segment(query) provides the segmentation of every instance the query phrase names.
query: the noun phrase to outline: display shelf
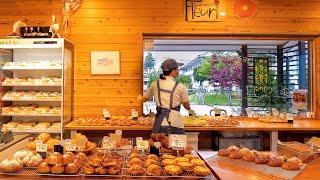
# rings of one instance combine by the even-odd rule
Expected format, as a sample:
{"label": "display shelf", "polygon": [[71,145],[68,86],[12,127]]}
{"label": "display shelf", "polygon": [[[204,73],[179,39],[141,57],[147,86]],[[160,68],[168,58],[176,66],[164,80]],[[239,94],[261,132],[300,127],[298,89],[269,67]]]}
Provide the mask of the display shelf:
{"label": "display shelf", "polygon": [[2,70],[8,70],[12,71],[17,70],[33,70],[31,71],[36,70],[62,70],[62,67],[38,67],[34,68],[30,67],[4,67],[6,66],[2,67]]}
{"label": "display shelf", "polygon": [[38,117],[36,116],[41,117],[58,117],[62,115],[60,114],[0,114],[3,116],[9,116],[24,117]]}
{"label": "display shelf", "polygon": [[[52,117],[46,119],[51,119],[60,120],[62,128],[65,122],[70,122],[72,115],[73,71],[74,45],[67,40],[62,38],[35,38],[37,39],[28,38],[23,39],[0,39],[0,49],[11,49],[9,50],[4,50],[5,54],[0,54],[0,58],[4,64],[0,70],[3,81],[2,86],[12,88],[4,88],[4,94],[9,91],[39,91],[40,88],[43,91],[50,91],[53,89],[62,95],[57,98],[47,98],[43,96],[45,98],[32,98],[35,97],[43,97],[41,96],[21,96],[21,98],[15,98],[15,96],[4,96],[0,99],[3,101],[8,101],[12,102],[12,106],[19,107],[28,104],[33,104],[40,105],[44,107],[55,107],[58,103],[62,110],[58,113],[34,113],[33,110],[27,113],[12,113],[7,113],[8,111],[1,116],[8,116],[7,121],[22,119],[28,119],[28,117],[32,117],[32,121],[38,121],[44,118],[41,117]],[[40,132],[57,133],[61,134],[61,138],[63,138],[63,128],[58,129],[60,130],[50,130],[42,131]],[[29,131],[21,131],[24,133],[37,133],[38,131],[31,130]]]}
{"label": "display shelf", "polygon": [[29,99],[21,99],[5,98],[0,99],[3,101],[18,101],[16,102],[23,101],[21,102],[29,101],[44,102],[61,102],[62,100],[61,98],[57,99],[58,98],[53,99],[55,98],[49,99],[45,99],[41,98],[40,100],[40,98],[36,99],[35,98]]}
{"label": "display shelf", "polygon": [[61,84],[42,84],[34,85],[18,84],[2,84],[2,86],[7,87],[59,87],[63,85]]}
{"label": "display shelf", "polygon": [[41,130],[29,129],[31,130],[26,129],[28,130],[19,130],[11,129],[12,133],[45,133],[60,134],[61,132],[61,130],[53,130],[47,129]]}

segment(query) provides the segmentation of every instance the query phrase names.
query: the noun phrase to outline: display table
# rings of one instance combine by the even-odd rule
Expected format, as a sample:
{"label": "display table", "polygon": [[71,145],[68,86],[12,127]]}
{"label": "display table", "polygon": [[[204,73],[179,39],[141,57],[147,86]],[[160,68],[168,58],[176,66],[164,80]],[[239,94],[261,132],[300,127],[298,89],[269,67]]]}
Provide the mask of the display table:
{"label": "display table", "polygon": [[[186,131],[217,131],[263,131],[270,132],[270,146],[272,151],[274,152],[277,150],[278,132],[281,131],[320,131],[320,120],[316,119],[298,119],[294,120],[293,124],[285,123],[267,123],[261,122],[256,119],[250,118],[236,118],[241,122],[241,126],[227,127],[212,126],[190,127],[185,127]],[[150,126],[106,126],[108,125],[102,126],[82,126],[76,125],[72,122],[64,127],[65,130],[70,130],[72,135],[79,130],[119,130],[142,131],[151,131],[152,127]]]}
{"label": "display table", "polygon": [[[214,171],[222,180],[234,179],[241,180],[243,179],[248,180],[254,180],[258,179],[260,180],[281,179],[274,176],[269,175],[250,170],[235,166],[229,166],[225,164],[211,164],[207,162],[208,164]],[[314,179],[317,177],[320,177],[320,170],[319,172],[320,164],[320,158],[314,160],[307,164],[306,168],[299,174],[293,179],[297,180]],[[207,161],[211,157],[207,155],[210,152],[199,152],[199,155],[204,158],[203,159]],[[212,156],[214,154],[213,150],[212,152]]]}

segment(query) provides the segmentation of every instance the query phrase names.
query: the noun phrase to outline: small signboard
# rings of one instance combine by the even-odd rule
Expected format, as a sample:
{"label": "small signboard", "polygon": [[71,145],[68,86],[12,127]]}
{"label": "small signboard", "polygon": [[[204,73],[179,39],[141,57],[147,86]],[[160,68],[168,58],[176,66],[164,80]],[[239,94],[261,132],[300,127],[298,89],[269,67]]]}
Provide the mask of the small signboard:
{"label": "small signboard", "polygon": [[186,12],[186,20],[189,21],[209,22],[216,21],[222,21],[223,19],[226,15],[226,0],[186,0],[186,8],[185,6]]}

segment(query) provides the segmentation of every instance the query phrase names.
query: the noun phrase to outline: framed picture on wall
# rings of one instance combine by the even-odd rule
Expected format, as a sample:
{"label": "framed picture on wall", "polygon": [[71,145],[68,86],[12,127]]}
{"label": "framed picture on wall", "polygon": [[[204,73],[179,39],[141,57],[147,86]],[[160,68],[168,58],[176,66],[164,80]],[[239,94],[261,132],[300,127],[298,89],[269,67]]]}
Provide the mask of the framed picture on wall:
{"label": "framed picture on wall", "polygon": [[91,74],[93,75],[112,74],[120,74],[120,51],[91,51]]}

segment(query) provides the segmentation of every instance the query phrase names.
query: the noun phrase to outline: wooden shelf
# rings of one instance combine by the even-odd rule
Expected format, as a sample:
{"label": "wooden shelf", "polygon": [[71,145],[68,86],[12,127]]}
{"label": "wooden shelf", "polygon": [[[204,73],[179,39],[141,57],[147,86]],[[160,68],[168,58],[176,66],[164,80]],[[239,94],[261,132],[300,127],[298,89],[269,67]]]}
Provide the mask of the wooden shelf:
{"label": "wooden shelf", "polygon": [[62,115],[60,114],[2,114],[2,116],[9,116],[24,117],[59,117]]}
{"label": "wooden shelf", "polygon": [[[245,120],[240,120],[242,125],[237,127],[226,127],[212,126],[190,127],[186,126],[185,129],[187,131],[320,131],[320,120],[314,119],[310,119],[294,120],[294,124],[284,123],[267,123],[261,122],[257,120],[251,119],[243,119]],[[150,126],[106,126],[108,125],[100,126],[85,126],[77,125],[72,122],[63,127],[66,130],[118,130],[116,129],[123,130],[150,130],[153,128]]]}
{"label": "wooden shelf", "polygon": [[11,130],[13,134],[14,133],[20,133],[18,134],[25,133],[48,133],[59,134],[62,132],[59,130],[54,130],[47,129],[43,130]]}
{"label": "wooden shelf", "polygon": [[20,84],[2,84],[2,86],[7,87],[60,87],[63,85],[59,84],[46,84],[32,85],[28,85],[22,84],[24,85]]}
{"label": "wooden shelf", "polygon": [[14,70],[62,70],[62,67],[35,67],[37,68],[29,67],[8,67],[4,66],[3,68],[2,66],[2,70],[11,70],[9,71]]}
{"label": "wooden shelf", "polygon": [[29,101],[44,102],[60,102],[63,100],[61,99],[15,99],[3,98],[0,100],[5,101],[10,101],[21,102],[19,101],[24,102]]}

